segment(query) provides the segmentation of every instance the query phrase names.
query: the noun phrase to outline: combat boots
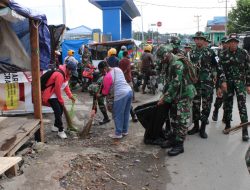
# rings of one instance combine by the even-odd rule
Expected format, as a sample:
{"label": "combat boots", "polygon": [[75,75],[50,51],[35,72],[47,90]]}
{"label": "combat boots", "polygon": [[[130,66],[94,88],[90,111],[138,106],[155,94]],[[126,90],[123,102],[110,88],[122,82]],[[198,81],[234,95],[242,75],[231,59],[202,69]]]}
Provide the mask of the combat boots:
{"label": "combat boots", "polygon": [[248,131],[247,127],[243,127],[242,130],[242,140],[244,141],[248,141],[249,140]]}
{"label": "combat boots", "polygon": [[103,125],[109,122],[110,122],[110,120],[106,111],[102,111],[104,117],[103,121],[101,121],[100,120],[99,125]]}
{"label": "combat boots", "polygon": [[230,122],[226,121],[226,123],[225,121],[226,125],[223,131],[223,133],[227,135],[228,133],[229,135],[228,129],[232,128],[231,127],[231,126]]}
{"label": "combat boots", "polygon": [[171,156],[177,156],[179,154],[184,152],[184,150],[183,141],[175,141],[175,143],[171,150],[168,151],[168,155]]}
{"label": "combat boots", "polygon": [[205,139],[209,137],[208,136],[206,132],[205,133],[206,126],[206,122],[202,122],[201,127],[199,133],[200,133],[200,137]]}
{"label": "combat boots", "polygon": [[195,121],[194,123],[194,127],[186,133],[188,133],[188,135],[192,135],[199,132],[199,121]]}
{"label": "combat boots", "polygon": [[164,141],[160,146],[162,146],[160,147],[165,149],[173,147],[175,144],[175,139],[176,137],[172,135],[173,136],[170,136],[168,140]]}
{"label": "combat boots", "polygon": [[212,119],[213,121],[217,121],[218,119],[218,109],[215,109],[213,112]]}

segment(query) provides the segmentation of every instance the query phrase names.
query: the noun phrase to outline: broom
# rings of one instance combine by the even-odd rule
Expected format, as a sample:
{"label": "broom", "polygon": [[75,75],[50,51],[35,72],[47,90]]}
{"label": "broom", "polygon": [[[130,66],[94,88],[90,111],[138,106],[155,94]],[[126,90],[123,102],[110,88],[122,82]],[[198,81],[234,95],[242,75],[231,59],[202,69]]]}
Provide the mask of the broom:
{"label": "broom", "polygon": [[[91,116],[86,124],[83,128],[81,132],[79,133],[79,137],[82,138],[86,138],[84,137],[88,136],[89,133],[92,126],[93,120],[94,120],[94,116]],[[92,103],[94,104],[92,108],[94,108],[91,110],[96,110],[97,106],[97,99]]]}
{"label": "broom", "polygon": [[234,127],[227,129],[225,129],[225,131],[226,133],[235,132],[242,128],[247,126],[250,125],[250,122],[245,122],[247,123],[243,123]]}
{"label": "broom", "polygon": [[[68,127],[69,130],[72,131],[78,131],[73,125],[73,123],[69,113],[68,112],[68,111],[65,106],[64,104],[63,106],[63,110],[66,120]],[[75,104],[72,104],[72,108],[74,105]]]}

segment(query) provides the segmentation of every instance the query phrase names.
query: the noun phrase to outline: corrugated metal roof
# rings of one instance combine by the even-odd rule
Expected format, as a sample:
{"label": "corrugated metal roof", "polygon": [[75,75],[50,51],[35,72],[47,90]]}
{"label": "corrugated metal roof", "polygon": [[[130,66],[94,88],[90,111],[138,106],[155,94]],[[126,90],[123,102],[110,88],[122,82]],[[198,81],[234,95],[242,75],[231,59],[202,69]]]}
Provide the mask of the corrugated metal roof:
{"label": "corrugated metal roof", "polygon": [[207,26],[219,25],[223,25],[226,24],[226,17],[224,16],[216,16],[212,19],[214,20],[208,20],[207,22]]}
{"label": "corrugated metal roof", "polygon": [[65,32],[67,33],[64,34],[68,35],[66,34],[71,35],[76,35],[80,34],[83,35],[87,35],[92,34],[92,29],[87,27],[83,25],[80,26],[75,28],[73,28]]}

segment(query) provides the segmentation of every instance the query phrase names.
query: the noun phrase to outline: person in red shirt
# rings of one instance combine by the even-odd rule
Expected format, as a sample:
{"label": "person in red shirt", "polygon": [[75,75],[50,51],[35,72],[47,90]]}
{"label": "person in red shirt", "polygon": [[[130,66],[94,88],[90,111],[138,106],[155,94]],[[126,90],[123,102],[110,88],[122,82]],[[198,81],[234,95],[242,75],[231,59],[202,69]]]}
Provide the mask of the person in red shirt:
{"label": "person in red shirt", "polygon": [[63,139],[67,138],[67,136],[64,131],[62,120],[63,108],[64,104],[64,100],[62,96],[62,90],[65,90],[64,91],[68,97],[68,98],[72,100],[72,102],[75,102],[75,98],[73,96],[69,87],[68,82],[70,78],[72,72],[75,72],[77,68],[75,63],[71,61],[68,61],[67,64],[61,65],[60,64],[59,68],[64,74],[64,75],[60,72],[55,72],[51,75],[46,84],[47,88],[42,92],[42,101],[43,105],[48,106],[52,108],[54,112],[55,120],[54,125],[51,130],[55,132],[58,132],[58,136]]}
{"label": "person in red shirt", "polygon": [[119,65],[120,68],[123,72],[126,80],[130,85],[131,87],[132,83],[132,79],[131,68],[131,63],[128,56],[128,52],[126,51],[124,51],[123,54],[123,58],[120,60]]}
{"label": "person in red shirt", "polygon": [[[133,90],[132,78],[131,67],[131,63],[129,58],[128,53],[127,51],[123,51],[123,58],[120,60],[119,65],[120,69],[123,71],[125,78],[127,82],[131,87]],[[132,119],[133,122],[137,122],[138,120],[134,112],[132,105],[131,106],[130,112]],[[133,92],[133,100],[134,98],[134,90]]]}

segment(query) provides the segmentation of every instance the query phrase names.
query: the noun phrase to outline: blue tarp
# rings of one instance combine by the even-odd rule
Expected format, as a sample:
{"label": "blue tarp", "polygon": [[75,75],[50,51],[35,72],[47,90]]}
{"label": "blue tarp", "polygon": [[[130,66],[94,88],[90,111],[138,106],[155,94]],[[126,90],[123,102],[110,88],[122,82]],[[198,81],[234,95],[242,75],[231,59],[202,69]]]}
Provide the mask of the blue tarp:
{"label": "blue tarp", "polygon": [[25,49],[28,54],[31,55],[30,40],[29,25],[29,21],[30,20],[26,19],[25,20],[17,22],[18,23],[12,23],[11,26],[12,30],[15,32]]}
{"label": "blue tarp", "polygon": [[[40,22],[39,29],[39,37],[40,57],[40,67],[42,70],[47,69],[50,62],[51,52],[50,46],[51,48],[50,39],[50,34],[47,23],[47,19],[45,15],[42,15],[36,14],[30,9],[22,7],[14,1],[10,1],[9,6],[10,8],[19,14],[27,18],[30,18],[34,20],[38,20]],[[16,23],[12,24],[12,27],[23,44],[27,52],[30,54],[30,50],[29,29],[29,23],[27,19],[24,23]]]}
{"label": "blue tarp", "polygon": [[74,56],[80,63],[80,55],[78,54],[78,50],[83,44],[87,44],[92,40],[90,39],[81,39],[77,40],[64,40],[62,44],[62,57],[63,61],[64,59],[67,55],[67,51],[70,50],[74,50],[75,52]]}

